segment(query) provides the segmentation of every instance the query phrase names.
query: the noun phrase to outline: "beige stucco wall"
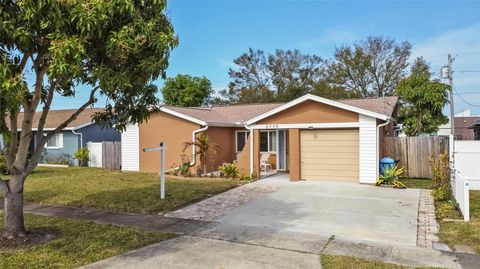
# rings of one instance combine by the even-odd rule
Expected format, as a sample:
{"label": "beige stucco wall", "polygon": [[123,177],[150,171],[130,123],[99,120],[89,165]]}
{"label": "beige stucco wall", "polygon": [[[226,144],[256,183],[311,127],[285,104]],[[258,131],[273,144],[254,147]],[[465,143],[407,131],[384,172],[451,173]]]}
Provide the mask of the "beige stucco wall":
{"label": "beige stucco wall", "polygon": [[322,123],[345,122],[358,122],[359,118],[357,113],[313,101],[307,101],[280,112],[256,123],[257,124],[285,124],[308,123]]}
{"label": "beige stucco wall", "polygon": [[207,161],[207,171],[216,171],[218,167],[224,163],[229,163],[233,162],[236,158],[235,153],[235,128],[221,127],[209,127],[206,131],[210,141],[216,144],[219,148],[217,152],[213,154],[209,154]]}
{"label": "beige stucco wall", "polygon": [[288,132],[289,153],[288,157],[289,163],[289,170],[290,180],[293,181],[297,181],[301,179],[300,164],[300,130],[298,129],[289,129]]}
{"label": "beige stucco wall", "polygon": [[[152,115],[147,122],[140,124],[139,128],[140,162],[140,171],[145,172],[159,172],[160,164],[160,151],[147,152],[143,152],[143,148],[148,147],[153,147],[158,146],[160,142],[164,142],[166,147],[165,158],[166,160],[165,165],[166,169],[176,166],[182,163],[181,156],[183,154],[184,142],[191,141],[192,132],[200,127],[199,125],[162,112],[159,112]],[[191,149],[187,149],[185,153],[188,160],[191,160]]]}

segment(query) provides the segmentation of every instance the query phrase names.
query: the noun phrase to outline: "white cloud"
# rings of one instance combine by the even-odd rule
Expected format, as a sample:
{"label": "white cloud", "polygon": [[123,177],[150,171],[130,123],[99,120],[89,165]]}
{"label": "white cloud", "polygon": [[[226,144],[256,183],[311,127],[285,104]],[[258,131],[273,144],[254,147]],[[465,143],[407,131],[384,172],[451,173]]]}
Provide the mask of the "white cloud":
{"label": "white cloud", "polygon": [[[463,72],[461,71],[480,70],[480,23],[466,27],[450,30],[428,40],[414,44],[413,53],[413,57],[422,56],[431,64],[432,69],[438,77],[440,68],[447,63],[447,56],[450,52],[455,59],[453,63],[454,76],[454,85],[458,92],[471,94],[461,95],[469,102],[480,106],[480,73],[476,72]],[[476,114],[480,114],[480,108],[475,108],[465,104],[458,96],[455,100],[456,110],[460,111],[468,109],[472,109]]]}
{"label": "white cloud", "polygon": [[220,58],[218,61],[219,66],[223,67],[221,68],[235,69],[236,67],[235,62],[234,64],[233,59],[229,60],[230,59]]}

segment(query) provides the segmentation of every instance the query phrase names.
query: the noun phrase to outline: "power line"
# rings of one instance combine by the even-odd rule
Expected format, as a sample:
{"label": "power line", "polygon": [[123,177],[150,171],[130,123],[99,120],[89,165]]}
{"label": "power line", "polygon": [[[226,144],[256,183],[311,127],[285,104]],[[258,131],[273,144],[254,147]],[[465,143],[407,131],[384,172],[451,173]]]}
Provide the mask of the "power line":
{"label": "power line", "polygon": [[458,71],[456,72],[465,73],[476,73],[480,72],[480,70],[461,70],[463,71]]}
{"label": "power line", "polygon": [[462,93],[459,92],[453,84],[453,88],[455,92],[456,92],[458,97],[465,103],[470,106],[475,107],[480,107],[480,105],[476,105],[471,103],[467,101],[463,98]]}

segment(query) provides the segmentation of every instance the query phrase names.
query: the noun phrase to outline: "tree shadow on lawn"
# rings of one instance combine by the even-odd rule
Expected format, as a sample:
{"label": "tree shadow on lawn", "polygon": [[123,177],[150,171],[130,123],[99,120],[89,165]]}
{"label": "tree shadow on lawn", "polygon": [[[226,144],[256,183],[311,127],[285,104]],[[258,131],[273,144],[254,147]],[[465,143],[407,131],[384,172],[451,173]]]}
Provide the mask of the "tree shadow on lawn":
{"label": "tree shadow on lawn", "polygon": [[131,187],[113,190],[101,191],[84,195],[79,194],[73,197],[63,193],[59,193],[48,189],[27,191],[25,198],[27,202],[43,204],[47,205],[102,209],[114,212],[143,213],[141,214],[155,214],[164,213],[209,197],[227,190],[234,187],[213,187],[205,186],[205,188],[199,187],[195,184],[171,182],[166,184],[165,200],[161,200],[159,185],[154,185],[138,188]]}

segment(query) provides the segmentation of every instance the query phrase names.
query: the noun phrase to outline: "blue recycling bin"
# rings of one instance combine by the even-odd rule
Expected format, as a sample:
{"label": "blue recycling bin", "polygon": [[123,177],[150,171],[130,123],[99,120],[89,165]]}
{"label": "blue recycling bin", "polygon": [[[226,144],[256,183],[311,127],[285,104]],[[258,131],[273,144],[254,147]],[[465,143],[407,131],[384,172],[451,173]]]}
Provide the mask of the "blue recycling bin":
{"label": "blue recycling bin", "polygon": [[389,157],[384,157],[380,162],[380,173],[384,175],[384,171],[388,169],[391,169],[395,164],[395,160]]}

